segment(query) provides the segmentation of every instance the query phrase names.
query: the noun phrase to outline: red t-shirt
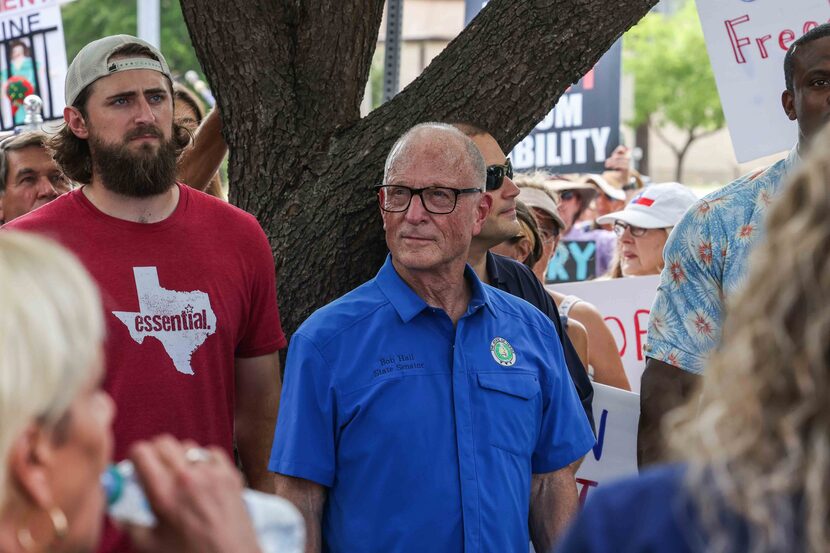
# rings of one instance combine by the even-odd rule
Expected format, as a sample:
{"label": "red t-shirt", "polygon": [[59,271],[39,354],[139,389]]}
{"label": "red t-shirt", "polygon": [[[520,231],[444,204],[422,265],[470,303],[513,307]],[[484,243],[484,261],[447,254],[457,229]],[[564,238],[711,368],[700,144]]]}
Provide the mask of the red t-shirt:
{"label": "red t-shirt", "polygon": [[100,287],[107,326],[105,387],[118,406],[114,424],[115,460],[123,459],[133,442],[166,433],[203,444],[220,446],[232,453],[235,392],[234,383],[234,358],[267,355],[286,346],[278,315],[274,266],[270,245],[254,216],[185,185],[179,185],[180,197],[175,211],[164,221],[148,224],[129,222],[106,215],[93,206],[80,189],[67,193],[50,203],[6,225],[7,229],[34,231],[56,239],[77,255]]}
{"label": "red t-shirt", "polygon": [[[267,355],[287,346],[277,308],[275,272],[270,246],[256,219],[248,213],[187,186],[179,185],[180,197],[175,211],[164,221],[148,224],[129,222],[106,215],[94,207],[79,188],[3,227],[7,229],[31,231],[52,237],[72,251],[86,267],[101,289],[107,329],[105,388],[113,398],[118,409],[113,424],[116,460],[124,459],[132,442],[165,433],[205,445],[218,445],[232,455],[235,394],[234,359]],[[121,550],[112,532],[106,532],[104,550]]]}

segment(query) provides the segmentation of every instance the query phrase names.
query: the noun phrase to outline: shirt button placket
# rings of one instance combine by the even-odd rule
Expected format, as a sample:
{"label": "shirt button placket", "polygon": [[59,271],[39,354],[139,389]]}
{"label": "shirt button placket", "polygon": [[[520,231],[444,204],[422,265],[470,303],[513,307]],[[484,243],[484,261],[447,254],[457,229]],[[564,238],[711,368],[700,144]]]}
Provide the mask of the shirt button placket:
{"label": "shirt button placket", "polygon": [[464,343],[461,337],[464,333],[465,319],[461,318],[456,328],[452,364],[453,393],[459,470],[464,533],[465,553],[478,552],[480,548],[479,531],[479,497],[475,453],[475,440],[473,434],[472,407],[471,394],[472,376],[465,365],[464,358]]}

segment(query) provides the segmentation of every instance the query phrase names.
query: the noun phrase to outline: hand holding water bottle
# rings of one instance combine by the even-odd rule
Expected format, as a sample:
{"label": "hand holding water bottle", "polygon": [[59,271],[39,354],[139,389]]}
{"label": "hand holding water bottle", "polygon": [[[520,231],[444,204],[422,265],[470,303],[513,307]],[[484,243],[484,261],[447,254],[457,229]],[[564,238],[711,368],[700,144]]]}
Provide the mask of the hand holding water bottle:
{"label": "hand holding water bottle", "polygon": [[[136,548],[141,551],[221,552],[262,553],[252,519],[257,521],[257,512],[251,512],[251,495],[263,495],[246,489],[243,503],[243,485],[241,477],[224,452],[216,448],[201,449],[190,443],[182,443],[168,436],[162,436],[151,441],[138,444],[133,448],[130,457],[156,521],[154,526],[144,526],[146,522],[133,517],[133,521],[142,525],[128,524],[127,529]],[[263,496],[270,500],[280,501],[274,496]]]}

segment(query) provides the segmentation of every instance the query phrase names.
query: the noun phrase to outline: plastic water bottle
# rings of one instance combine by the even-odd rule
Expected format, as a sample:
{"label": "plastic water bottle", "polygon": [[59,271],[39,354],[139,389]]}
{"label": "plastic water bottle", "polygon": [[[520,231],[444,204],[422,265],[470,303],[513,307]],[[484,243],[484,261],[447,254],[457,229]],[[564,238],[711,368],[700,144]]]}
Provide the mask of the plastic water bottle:
{"label": "plastic water bottle", "polygon": [[[280,497],[245,488],[242,496],[263,553],[302,553],[304,549],[305,530],[302,516],[290,502]],[[155,526],[156,520],[135,473],[132,463],[125,460],[116,465],[112,465],[102,474],[101,481],[107,498],[108,514],[116,520],[143,526]]]}

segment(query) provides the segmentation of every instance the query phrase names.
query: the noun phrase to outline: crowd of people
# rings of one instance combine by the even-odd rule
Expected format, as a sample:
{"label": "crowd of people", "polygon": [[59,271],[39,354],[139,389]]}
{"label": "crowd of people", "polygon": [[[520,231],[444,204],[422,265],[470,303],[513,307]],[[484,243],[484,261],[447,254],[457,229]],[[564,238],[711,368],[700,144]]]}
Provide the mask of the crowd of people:
{"label": "crowd of people", "polygon": [[[556,283],[660,274],[662,267],[662,248],[670,232],[685,212],[698,198],[690,188],[678,183],[653,183],[631,167],[630,150],[620,145],[605,162],[606,170],[601,174],[565,175],[540,172],[515,175],[517,182],[527,182],[551,195],[556,203],[562,227],[559,245],[552,257],[547,257],[537,270],[545,283]],[[574,256],[567,246],[572,242],[591,245],[585,258],[589,265],[582,274],[562,272],[569,258]]]}
{"label": "crowd of people", "polygon": [[[205,114],[197,99],[176,85],[160,50],[127,34],[102,38],[83,47],[67,69],[65,122],[53,136],[31,131],[0,141],[0,306],[0,551],[260,551],[241,497],[243,485],[289,499],[304,517],[307,552],[526,551],[530,542],[537,551],[826,551],[830,545],[828,510],[830,317],[824,303],[830,260],[830,131],[819,130],[830,114],[830,24],[817,27],[792,43],[785,59],[784,111],[799,125],[799,142],[785,160],[747,175],[702,199],[679,183],[650,183],[631,170],[626,148],[615,149],[602,175],[517,175],[493,133],[470,122],[425,122],[408,129],[390,149],[376,194],[389,254],[374,278],[311,315],[287,341],[279,322],[274,265],[268,240],[254,217],[226,203],[215,174],[226,152],[218,109]],[[592,381],[630,390],[615,342],[595,305],[545,286],[563,243],[588,240],[596,246],[594,275],[605,278],[662,275],[648,329],[638,445],[641,477],[600,488],[581,513],[574,474],[595,443]],[[154,528],[116,527],[107,520],[100,476],[112,460],[131,459],[157,520]],[[277,353],[288,346],[283,384]],[[669,459],[666,435],[677,464],[645,468]]]}

